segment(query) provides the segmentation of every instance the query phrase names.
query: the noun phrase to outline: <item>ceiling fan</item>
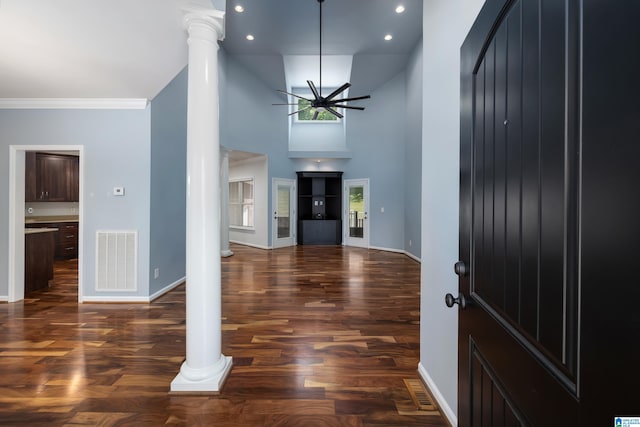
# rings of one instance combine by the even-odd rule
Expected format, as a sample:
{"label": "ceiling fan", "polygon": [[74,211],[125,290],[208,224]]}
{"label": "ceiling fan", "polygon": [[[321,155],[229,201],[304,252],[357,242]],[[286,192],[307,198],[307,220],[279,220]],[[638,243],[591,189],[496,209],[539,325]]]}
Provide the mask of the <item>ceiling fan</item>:
{"label": "ceiling fan", "polygon": [[[332,114],[338,118],[342,118],[343,114],[339,113],[335,108],[359,110],[364,110],[364,107],[347,105],[346,102],[365,99],[369,99],[370,95],[347,98],[335,98],[341,93],[352,85],[348,81],[325,97],[322,96],[322,4],[325,0],[317,0],[319,4],[320,27],[319,60],[320,69],[319,76],[319,91],[311,80],[306,81],[314,97],[313,99],[306,98],[302,96],[282,90],[276,90],[280,92],[306,101],[310,104],[288,115],[290,116],[309,109],[315,110],[312,120],[316,120],[321,111],[326,111]],[[298,103],[285,103],[283,104],[271,104],[274,105],[298,105]]]}

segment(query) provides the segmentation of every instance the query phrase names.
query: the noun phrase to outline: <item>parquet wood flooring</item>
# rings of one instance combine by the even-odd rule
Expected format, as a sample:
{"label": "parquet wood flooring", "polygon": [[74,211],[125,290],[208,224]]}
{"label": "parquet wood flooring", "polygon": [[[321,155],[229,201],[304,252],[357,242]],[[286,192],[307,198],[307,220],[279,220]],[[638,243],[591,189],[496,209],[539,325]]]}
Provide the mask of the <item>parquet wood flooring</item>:
{"label": "parquet wood flooring", "polygon": [[303,246],[266,251],[233,244],[234,256],[222,260],[223,353],[234,357],[234,366],[220,396],[169,395],[169,386],[185,356],[184,286],[179,287],[150,304],[77,304],[76,260],[59,262],[50,289],[32,293],[23,302],[0,305],[0,425],[5,426],[331,426],[447,426],[437,409],[419,411],[405,384],[405,379],[416,379],[419,356],[419,264],[403,255],[355,248]]}

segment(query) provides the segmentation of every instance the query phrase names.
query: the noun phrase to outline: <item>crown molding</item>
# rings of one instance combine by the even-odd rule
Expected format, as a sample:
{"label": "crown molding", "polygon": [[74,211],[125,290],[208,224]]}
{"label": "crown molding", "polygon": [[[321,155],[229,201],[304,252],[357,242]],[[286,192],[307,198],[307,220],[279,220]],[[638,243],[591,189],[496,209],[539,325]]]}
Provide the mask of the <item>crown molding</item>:
{"label": "crown molding", "polygon": [[145,109],[148,104],[147,98],[0,98],[0,109]]}

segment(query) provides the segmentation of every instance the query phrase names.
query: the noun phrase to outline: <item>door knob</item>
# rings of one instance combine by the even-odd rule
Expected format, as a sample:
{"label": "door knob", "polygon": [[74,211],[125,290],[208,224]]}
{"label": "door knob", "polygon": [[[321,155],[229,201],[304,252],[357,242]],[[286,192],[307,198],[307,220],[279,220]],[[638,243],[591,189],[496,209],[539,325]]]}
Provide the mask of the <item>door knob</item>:
{"label": "door knob", "polygon": [[455,304],[459,304],[459,305],[461,309],[465,309],[467,305],[467,302],[464,296],[465,295],[461,293],[460,292],[458,297],[456,299],[451,293],[447,293],[445,296],[445,302],[447,306],[451,308]]}
{"label": "door knob", "polygon": [[462,261],[459,261],[455,263],[454,268],[455,274],[459,276],[459,277],[463,277],[467,275],[468,271],[466,264]]}

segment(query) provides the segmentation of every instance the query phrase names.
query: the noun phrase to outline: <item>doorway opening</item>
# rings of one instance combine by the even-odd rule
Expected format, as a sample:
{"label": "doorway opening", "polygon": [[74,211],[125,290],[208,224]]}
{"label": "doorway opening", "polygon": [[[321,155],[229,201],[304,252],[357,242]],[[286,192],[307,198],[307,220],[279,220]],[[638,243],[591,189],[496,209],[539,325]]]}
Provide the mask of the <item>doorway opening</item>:
{"label": "doorway opening", "polygon": [[[26,215],[28,215],[25,198],[26,184],[25,174],[26,170],[26,160],[28,152],[41,152],[78,155],[78,200],[76,210],[78,221],[77,269],[78,293],[78,302],[82,302],[83,270],[82,266],[83,242],[84,206],[83,199],[84,175],[84,146],[78,145],[11,145],[10,149],[9,168],[10,175],[9,190],[9,240],[8,279],[8,302],[15,302],[24,299],[25,295],[25,231]],[[54,212],[56,208],[61,210],[65,209],[61,204],[60,206],[43,209],[49,213]]]}

